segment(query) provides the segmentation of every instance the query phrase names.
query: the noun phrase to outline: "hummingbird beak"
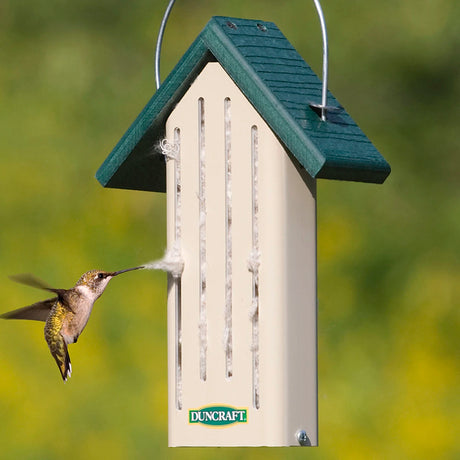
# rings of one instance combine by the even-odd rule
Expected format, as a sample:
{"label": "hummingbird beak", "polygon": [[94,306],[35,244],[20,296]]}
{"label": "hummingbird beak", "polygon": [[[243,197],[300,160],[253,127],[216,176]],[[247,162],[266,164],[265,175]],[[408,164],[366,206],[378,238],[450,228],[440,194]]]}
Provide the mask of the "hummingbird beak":
{"label": "hummingbird beak", "polygon": [[137,266],[139,267],[130,268],[122,270],[121,270],[114,272],[111,273],[112,277],[130,271],[146,268],[143,266]]}

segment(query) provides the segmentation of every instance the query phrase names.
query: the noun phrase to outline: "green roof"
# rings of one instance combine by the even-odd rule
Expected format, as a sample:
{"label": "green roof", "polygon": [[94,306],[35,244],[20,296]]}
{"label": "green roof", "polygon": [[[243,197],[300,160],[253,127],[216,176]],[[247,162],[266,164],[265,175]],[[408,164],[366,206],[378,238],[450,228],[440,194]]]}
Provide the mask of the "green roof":
{"label": "green roof", "polygon": [[[390,166],[344,109],[328,113],[327,121],[322,121],[319,115],[310,106],[310,102],[321,103],[321,81],[292,46],[276,25],[270,22],[222,17],[213,17],[187,51],[118,143],[99,169],[96,176],[103,186],[109,187],[156,191],[165,191],[165,161],[158,148],[158,142],[164,137],[166,119],[207,63],[217,60],[285,146],[296,158],[312,177],[365,182],[383,183],[390,172]],[[328,92],[328,105],[341,107],[333,95]]]}

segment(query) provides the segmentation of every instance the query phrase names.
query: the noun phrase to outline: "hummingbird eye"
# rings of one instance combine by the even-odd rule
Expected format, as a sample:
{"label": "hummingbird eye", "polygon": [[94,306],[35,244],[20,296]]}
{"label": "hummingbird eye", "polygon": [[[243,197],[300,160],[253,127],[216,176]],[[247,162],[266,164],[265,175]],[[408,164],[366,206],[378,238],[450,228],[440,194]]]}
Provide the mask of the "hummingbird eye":
{"label": "hummingbird eye", "polygon": [[104,278],[104,274],[102,273],[98,273],[98,277],[99,279],[103,279]]}

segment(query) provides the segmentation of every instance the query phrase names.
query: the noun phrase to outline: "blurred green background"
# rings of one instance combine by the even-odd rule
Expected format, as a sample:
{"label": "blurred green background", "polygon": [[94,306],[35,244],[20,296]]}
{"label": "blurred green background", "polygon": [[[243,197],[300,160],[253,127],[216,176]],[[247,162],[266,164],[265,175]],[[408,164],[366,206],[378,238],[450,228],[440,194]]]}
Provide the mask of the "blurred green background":
{"label": "blurred green background", "polygon": [[[78,345],[69,347],[75,374],[65,386],[45,344],[41,322],[0,322],[0,458],[49,459],[225,458],[458,459],[459,411],[460,196],[459,191],[460,4],[457,0],[355,1],[331,0],[323,2],[330,40],[330,89],[392,165],[393,172],[383,186],[320,180],[318,186],[319,340],[319,373],[320,447],[315,449],[167,449],[166,275],[155,272],[136,272],[114,280],[96,306]],[[121,269],[161,257],[165,246],[165,199],[164,195],[102,188],[94,178],[95,172],[154,91],[154,45],[166,1],[138,0],[1,0],[0,7],[0,262],[1,312],[43,299],[38,291],[9,282],[7,275],[30,271],[58,287],[70,287],[88,268]],[[213,14],[273,20],[317,73],[321,74],[322,45],[318,19],[312,1],[178,0],[167,26],[162,57],[162,76],[166,76]]]}

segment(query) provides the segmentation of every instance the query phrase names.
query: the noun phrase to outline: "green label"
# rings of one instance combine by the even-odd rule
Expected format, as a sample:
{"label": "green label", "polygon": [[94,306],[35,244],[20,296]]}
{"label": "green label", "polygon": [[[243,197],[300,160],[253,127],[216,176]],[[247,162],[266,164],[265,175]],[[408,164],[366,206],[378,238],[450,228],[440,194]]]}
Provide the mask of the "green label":
{"label": "green label", "polygon": [[197,423],[210,426],[218,426],[220,427],[237,423],[247,423],[247,409],[240,409],[228,406],[209,406],[198,409],[189,409],[189,423],[193,424]]}

